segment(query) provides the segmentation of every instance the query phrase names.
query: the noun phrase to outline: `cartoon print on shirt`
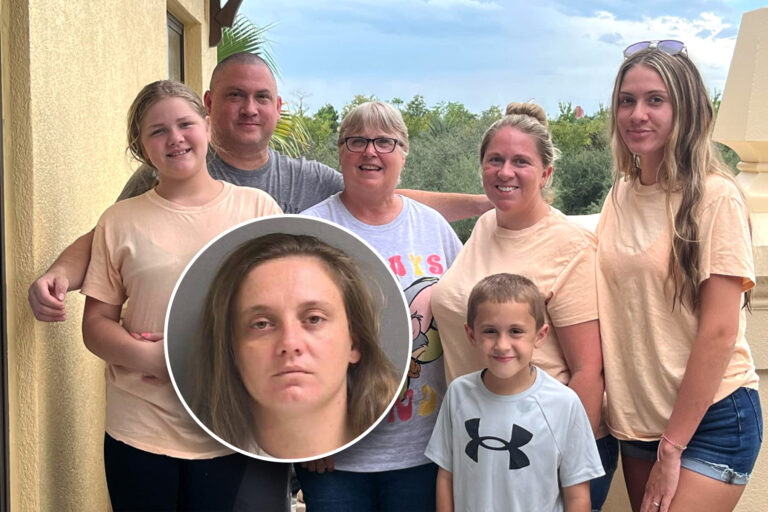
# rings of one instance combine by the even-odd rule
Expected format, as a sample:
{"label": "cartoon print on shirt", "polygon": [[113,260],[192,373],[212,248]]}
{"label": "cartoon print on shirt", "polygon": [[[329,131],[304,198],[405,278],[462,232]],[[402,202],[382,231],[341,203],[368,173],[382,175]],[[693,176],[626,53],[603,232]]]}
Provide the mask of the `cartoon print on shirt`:
{"label": "cartoon print on shirt", "polygon": [[422,365],[430,363],[441,357],[443,353],[442,347],[431,309],[431,298],[433,287],[439,280],[434,277],[424,277],[415,281],[404,290],[410,309],[413,343],[410,366],[406,380],[400,394],[400,401],[404,400],[412,379],[419,378]]}

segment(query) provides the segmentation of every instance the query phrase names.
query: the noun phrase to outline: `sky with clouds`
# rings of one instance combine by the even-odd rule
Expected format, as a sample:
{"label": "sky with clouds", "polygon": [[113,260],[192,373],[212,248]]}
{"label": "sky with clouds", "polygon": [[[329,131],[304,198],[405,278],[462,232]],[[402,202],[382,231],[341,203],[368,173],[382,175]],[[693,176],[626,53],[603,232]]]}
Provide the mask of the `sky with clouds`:
{"label": "sky with clouds", "polygon": [[757,0],[695,0],[686,2],[605,0],[574,1],[560,0],[511,1],[507,0],[288,0],[277,1],[245,0],[239,11],[260,26],[275,24],[267,33],[280,75],[278,86],[283,99],[294,107],[300,98],[310,113],[329,102],[339,110],[357,94],[376,95],[382,101],[398,97],[406,101],[421,93],[429,106],[442,101],[457,101],[478,113],[492,105],[504,106],[511,101],[535,100],[555,117],[560,101],[581,105],[588,114],[609,101],[613,80],[622,59],[622,49],[635,41],[676,38],[686,43],[690,57],[698,64],[711,90],[723,90],[742,14],[768,4]]}

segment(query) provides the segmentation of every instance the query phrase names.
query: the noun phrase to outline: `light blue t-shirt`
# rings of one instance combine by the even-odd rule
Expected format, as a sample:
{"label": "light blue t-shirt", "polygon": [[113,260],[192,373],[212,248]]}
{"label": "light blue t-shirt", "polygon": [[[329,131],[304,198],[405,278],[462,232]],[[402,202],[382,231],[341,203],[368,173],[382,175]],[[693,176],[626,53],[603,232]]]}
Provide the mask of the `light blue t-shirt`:
{"label": "light blue t-shirt", "polygon": [[387,262],[403,288],[411,313],[414,338],[411,367],[405,388],[385,419],[359,443],[333,456],[335,468],[339,470],[362,472],[375,472],[407,468],[429,463],[424,452],[434,426],[446,387],[441,346],[430,303],[433,286],[449,267],[461,249],[460,241],[446,220],[437,211],[401,195],[404,207],[394,220],[384,225],[368,225],[354,217],[336,194],[302,213],[329,220],[354,232],[370,244]]}
{"label": "light blue t-shirt", "polygon": [[539,369],[531,388],[514,395],[499,395],[489,391],[482,380],[482,370],[456,378],[450,385],[425,454],[441,467],[453,474],[453,494],[455,511],[521,510],[543,512],[562,512],[564,508],[561,488],[579,484],[603,475],[604,471],[587,415],[576,393]]}

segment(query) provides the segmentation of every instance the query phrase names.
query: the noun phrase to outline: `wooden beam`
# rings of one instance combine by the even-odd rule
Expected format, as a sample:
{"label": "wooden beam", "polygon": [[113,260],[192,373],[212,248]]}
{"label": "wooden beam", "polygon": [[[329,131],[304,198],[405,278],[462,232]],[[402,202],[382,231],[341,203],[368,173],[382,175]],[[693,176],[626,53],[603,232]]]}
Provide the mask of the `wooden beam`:
{"label": "wooden beam", "polygon": [[222,27],[231,27],[243,0],[228,0],[222,8],[220,5],[220,0],[210,0],[209,7],[209,25],[210,29],[209,36],[209,47],[216,47],[222,39]]}

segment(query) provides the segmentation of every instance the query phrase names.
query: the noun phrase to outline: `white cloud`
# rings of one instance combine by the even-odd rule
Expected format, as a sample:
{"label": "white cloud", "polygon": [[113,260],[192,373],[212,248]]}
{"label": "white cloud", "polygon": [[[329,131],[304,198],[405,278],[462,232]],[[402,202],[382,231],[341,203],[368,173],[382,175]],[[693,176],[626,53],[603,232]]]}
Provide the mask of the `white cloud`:
{"label": "white cloud", "polygon": [[600,12],[592,17],[574,17],[573,22],[579,25],[587,32],[593,34],[596,39],[605,34],[621,33],[622,39],[614,44],[621,48],[637,41],[661,39],[676,39],[684,42],[692,59],[701,67],[713,71],[727,71],[735,43],[735,37],[716,37],[723,30],[730,27],[722,18],[712,13],[701,13],[698,18],[693,19],[671,16],[662,16],[654,18],[644,17],[640,20],[618,20],[612,13]]}
{"label": "white cloud", "polygon": [[722,90],[735,43],[735,36],[717,37],[719,33],[735,34],[724,13],[703,12],[692,16],[665,15],[627,19],[612,9],[577,15],[563,12],[548,0],[527,4],[509,1],[449,0],[391,0],[385,9],[379,0],[340,0],[328,5],[321,1],[292,0],[273,11],[280,23],[274,33],[276,57],[283,71],[282,93],[289,98],[294,90],[310,92],[309,103],[313,110],[330,101],[339,109],[356,94],[374,94],[386,100],[397,96],[407,101],[415,94],[423,94],[430,105],[440,101],[460,101],[476,113],[492,105],[534,97],[552,116],[557,113],[557,101],[571,101],[592,113],[600,103],[608,104],[615,74],[622,61],[622,48],[636,41],[658,39],[679,39],[686,43],[690,56],[699,67],[709,87]]}
{"label": "white cloud", "polygon": [[424,0],[425,5],[446,8],[458,7],[469,8],[487,11],[493,11],[502,9],[502,7],[499,3],[491,1],[467,0]]}

